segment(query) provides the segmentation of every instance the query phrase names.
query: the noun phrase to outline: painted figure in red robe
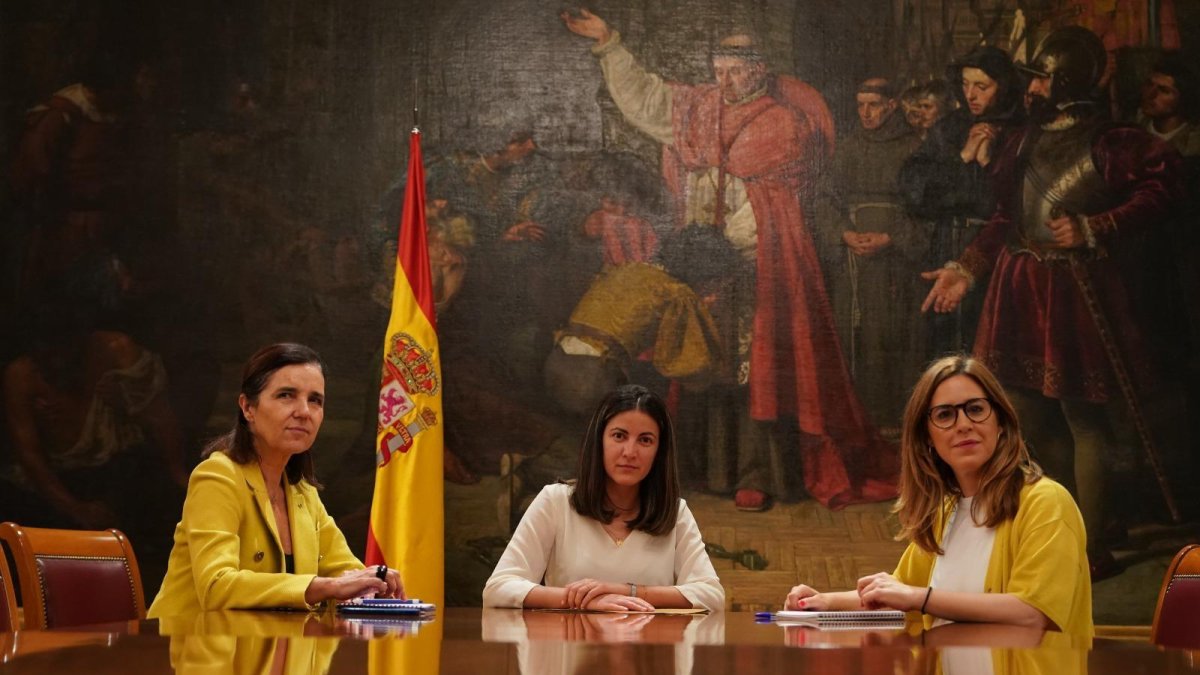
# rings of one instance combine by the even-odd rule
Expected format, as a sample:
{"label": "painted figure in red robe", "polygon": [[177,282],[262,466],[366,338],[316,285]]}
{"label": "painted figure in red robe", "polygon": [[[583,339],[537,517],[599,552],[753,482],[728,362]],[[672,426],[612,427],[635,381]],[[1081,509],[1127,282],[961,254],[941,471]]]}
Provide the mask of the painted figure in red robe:
{"label": "painted figure in red robe", "polygon": [[812,191],[816,172],[832,152],[833,122],[823,99],[814,88],[794,78],[770,75],[756,42],[746,34],[723,39],[711,55],[715,82],[693,86],[666,82],[642,68],[603,19],[583,10],[560,15],[569,31],[593,39],[606,87],[627,122],[662,144],[664,177],[676,200],[677,223],[702,223],[719,229],[741,257],[740,265],[727,271],[725,288],[715,296],[711,311],[720,324],[726,356],[724,384],[708,388],[695,418],[707,426],[696,434],[708,448],[707,486],[718,491],[734,491],[739,508],[762,511],[774,497],[797,497],[795,479],[801,476],[807,493],[829,507],[895,496],[896,455],[871,428],[847,372],[802,201]]}

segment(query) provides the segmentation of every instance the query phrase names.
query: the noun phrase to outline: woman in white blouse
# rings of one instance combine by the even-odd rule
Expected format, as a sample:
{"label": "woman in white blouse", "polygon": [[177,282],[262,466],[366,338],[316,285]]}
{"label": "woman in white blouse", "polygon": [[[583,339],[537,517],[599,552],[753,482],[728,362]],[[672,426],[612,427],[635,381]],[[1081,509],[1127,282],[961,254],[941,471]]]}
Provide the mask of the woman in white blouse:
{"label": "woman in white blouse", "polygon": [[663,400],[642,386],[626,385],[605,396],[591,420],[582,444],[577,483],[547,485],[530,505],[483,591],[483,606],[645,611],[657,608],[701,608],[712,611],[724,608],[724,591],[707,555],[696,523],[680,494],[673,427]]}
{"label": "woman in white blouse", "polygon": [[1091,593],[1083,520],[1073,499],[1063,486],[1045,476],[1029,454],[1014,407],[993,374],[981,362],[966,356],[947,356],[932,363],[917,382],[907,405],[902,429],[900,497],[895,507],[902,529],[900,536],[911,541],[893,574],[882,572],[859,579],[856,590],[824,593],[805,585],[795,586],[785,599],[787,609],[842,610],[886,608],[922,612],[927,626],[947,620],[1015,624],[1086,637],[1092,636]]}

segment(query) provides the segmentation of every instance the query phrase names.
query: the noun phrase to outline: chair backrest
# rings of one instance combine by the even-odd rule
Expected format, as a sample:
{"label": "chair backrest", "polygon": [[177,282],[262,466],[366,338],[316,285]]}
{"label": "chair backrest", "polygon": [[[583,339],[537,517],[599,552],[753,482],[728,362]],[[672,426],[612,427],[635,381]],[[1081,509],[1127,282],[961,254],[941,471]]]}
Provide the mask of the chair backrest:
{"label": "chair backrest", "polygon": [[6,522],[0,524],[0,537],[10,546],[17,569],[25,615],[25,629],[49,628],[144,619],[145,615],[144,597],[136,557],[127,538],[118,530],[91,531],[32,528]]}
{"label": "chair backrest", "polygon": [[1183,648],[1200,649],[1200,545],[1194,544],[1185,547],[1177,553],[1166,572],[1157,603],[1151,633],[1151,641],[1159,645]]}
{"label": "chair backrest", "polygon": [[10,571],[4,553],[0,549],[0,633],[17,631],[20,627],[15,596],[15,589]]}

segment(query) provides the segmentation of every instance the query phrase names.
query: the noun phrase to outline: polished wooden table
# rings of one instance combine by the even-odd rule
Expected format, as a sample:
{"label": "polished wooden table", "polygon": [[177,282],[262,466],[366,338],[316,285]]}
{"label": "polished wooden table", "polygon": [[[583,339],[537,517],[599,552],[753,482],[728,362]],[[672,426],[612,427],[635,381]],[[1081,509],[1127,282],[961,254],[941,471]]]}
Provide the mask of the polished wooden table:
{"label": "polished wooden table", "polygon": [[792,673],[908,675],[1102,675],[1200,673],[1200,653],[1158,648],[1141,641],[1098,638],[1082,645],[1062,635],[1002,626],[957,624],[924,631],[913,625],[904,629],[824,631],[756,623],[752,613],[721,613],[710,615],[612,615],[448,608],[431,621],[422,623],[343,619],[333,614],[234,611],[206,613],[189,621],[144,621],[53,631],[24,631],[0,636],[0,673],[88,673],[236,673],[290,674],[353,673],[510,673],[517,675],[616,673]]}

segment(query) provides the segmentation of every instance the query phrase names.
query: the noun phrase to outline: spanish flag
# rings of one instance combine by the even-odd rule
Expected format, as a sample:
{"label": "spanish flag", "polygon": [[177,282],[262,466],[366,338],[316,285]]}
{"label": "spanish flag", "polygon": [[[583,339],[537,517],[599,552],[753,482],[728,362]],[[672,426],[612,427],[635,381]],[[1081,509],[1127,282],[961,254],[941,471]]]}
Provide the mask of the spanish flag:
{"label": "spanish flag", "polygon": [[442,380],[426,234],[424,179],[419,129],[411,132],[407,182],[401,218],[391,312],[384,345],[377,432],[377,470],[366,552],[366,564],[385,564],[400,571],[407,595],[442,606],[444,595],[443,436]]}

